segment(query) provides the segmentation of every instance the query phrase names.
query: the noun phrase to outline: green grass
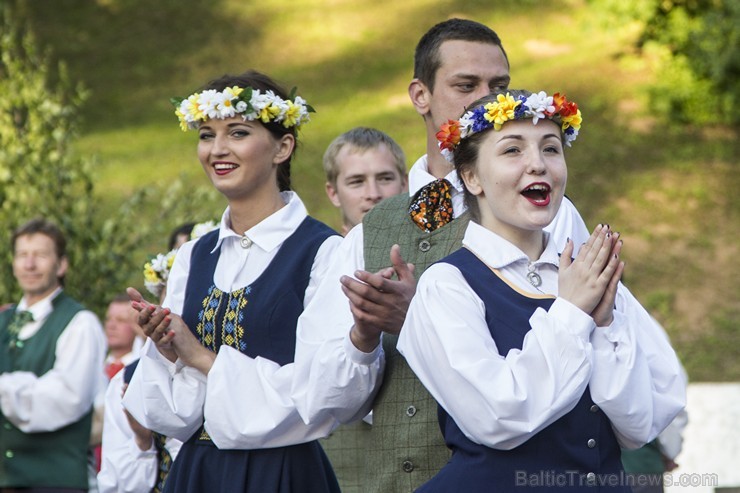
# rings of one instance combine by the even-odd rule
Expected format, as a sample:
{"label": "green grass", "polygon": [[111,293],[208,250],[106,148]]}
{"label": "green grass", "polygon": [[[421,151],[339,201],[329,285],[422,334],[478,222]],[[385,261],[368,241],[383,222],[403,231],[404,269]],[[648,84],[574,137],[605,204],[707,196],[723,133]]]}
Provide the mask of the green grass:
{"label": "green grass", "polygon": [[[92,93],[83,109],[84,127],[75,147],[80,154],[94,158],[98,171],[96,189],[111,210],[141,186],[164,185],[179,177],[192,188],[208,188],[195,155],[195,135],[180,132],[168,101],[171,96],[188,94],[211,78],[255,67],[294,87],[318,110],[304,130],[293,170],[294,185],[315,216],[338,228],[339,215],[324,196],[321,157],[327,144],[339,133],[357,125],[374,126],[389,133],[403,146],[410,164],[424,151],[423,128],[405,93],[412,71],[413,49],[420,35],[436,22],[452,16],[472,18],[492,26],[503,39],[511,62],[512,86],[565,92],[581,106],[585,120],[578,142],[569,153],[569,194],[590,226],[606,221],[622,232],[625,241],[626,283],[667,329],[693,380],[740,380],[738,363],[740,298],[737,294],[740,210],[737,129],[677,127],[660,122],[646,111],[644,89],[654,77],[649,60],[633,57],[629,44],[638,30],[630,24],[617,31],[604,29],[597,12],[584,0],[545,1],[347,0],[198,1],[192,0],[58,0],[52,3],[23,0],[39,37]],[[199,214],[218,218],[224,203],[217,200],[203,202]],[[159,221],[157,209],[142,213],[142,221]],[[145,258],[157,241],[132,254]]]}

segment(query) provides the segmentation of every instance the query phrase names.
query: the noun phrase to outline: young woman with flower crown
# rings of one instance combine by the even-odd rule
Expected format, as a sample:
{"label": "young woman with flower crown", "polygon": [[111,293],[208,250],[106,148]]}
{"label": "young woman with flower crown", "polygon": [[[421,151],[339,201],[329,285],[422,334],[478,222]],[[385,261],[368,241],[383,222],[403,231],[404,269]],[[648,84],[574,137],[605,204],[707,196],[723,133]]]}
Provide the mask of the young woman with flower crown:
{"label": "young woman with flower crown", "polygon": [[466,230],[462,248],[428,269],[421,277],[398,342],[399,350],[439,404],[440,427],[453,454],[449,463],[417,492],[464,492],[516,491],[516,487],[539,487],[538,491],[570,491],[589,490],[630,491],[620,464],[620,446],[634,448],[652,440],[685,405],[685,385],[677,358],[662,330],[619,281],[624,268],[621,237],[607,225],[599,225],[575,257],[571,239],[561,253],[543,228],[552,221],[563,198],[568,173],[562,149],[576,139],[581,125],[580,110],[563,96],[513,90],[488,96],[474,103],[459,121],[449,121],[438,135],[441,147],[452,160],[465,186],[466,200],[474,218]]}
{"label": "young woman with flower crown", "polygon": [[290,162],[296,146],[297,129],[308,120],[309,107],[301,97],[288,94],[266,75],[251,71],[238,76],[226,76],[211,82],[201,91],[175,104],[182,129],[199,131],[198,156],[206,175],[229,202],[217,229],[179,248],[169,275],[163,307],[147,304],[135,289],[128,290],[139,313],[139,322],[149,337],[123,402],[131,414],[145,427],[184,442],[165,484],[166,492],[335,492],[339,490],[333,471],[316,439],[327,435],[335,423],[328,421],[306,425],[296,411],[290,396],[297,318],[309,301],[340,237],[325,225],[309,217],[298,195],[290,190]]}

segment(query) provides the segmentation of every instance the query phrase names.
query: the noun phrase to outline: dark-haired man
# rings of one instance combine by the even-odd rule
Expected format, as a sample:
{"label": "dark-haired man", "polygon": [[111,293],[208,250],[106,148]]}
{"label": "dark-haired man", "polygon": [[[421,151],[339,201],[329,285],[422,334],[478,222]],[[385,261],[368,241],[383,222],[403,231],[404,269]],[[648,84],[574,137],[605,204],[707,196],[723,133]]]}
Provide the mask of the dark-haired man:
{"label": "dark-haired man", "polygon": [[57,226],[43,219],[35,219],[21,226],[12,237],[13,273],[23,292],[20,302],[0,314],[0,493],[20,491],[33,493],[56,492],[80,492],[88,490],[87,458],[94,397],[104,383],[102,370],[106,349],[104,333],[98,317],[63,292],[63,280],[68,267],[65,238]]}

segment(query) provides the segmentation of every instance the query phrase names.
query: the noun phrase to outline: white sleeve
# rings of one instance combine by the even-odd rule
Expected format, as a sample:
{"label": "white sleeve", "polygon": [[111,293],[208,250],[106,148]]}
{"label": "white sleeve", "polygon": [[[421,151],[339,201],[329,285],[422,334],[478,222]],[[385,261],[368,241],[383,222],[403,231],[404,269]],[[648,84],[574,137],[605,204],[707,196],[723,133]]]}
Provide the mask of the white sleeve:
{"label": "white sleeve", "polygon": [[103,429],[101,469],[97,476],[99,493],[130,493],[149,492],[155,483],[157,472],[157,451],[153,444],[148,451],[141,451],[136,444],[134,436],[124,412],[121,402],[123,386],[123,370],[114,376],[109,385],[105,397],[105,408]]}
{"label": "white sleeve", "polygon": [[590,385],[592,399],[603,410],[610,420],[620,443],[624,448],[637,448],[653,440],[674,418],[686,405],[686,380],[677,357],[663,329],[638,302],[625,286],[619,284],[614,321],[609,327],[599,327],[593,332],[591,340],[594,348],[593,370]]}
{"label": "white sleeve", "polygon": [[559,252],[562,251],[568,238],[574,242],[574,248],[573,256],[576,256],[581,245],[589,239],[590,235],[585,223],[572,202],[567,197],[563,197],[561,205],[554,219],[544,230],[551,234]]}
{"label": "white sleeve", "polygon": [[341,289],[340,278],[345,275],[354,276],[355,271],[364,269],[364,241],[362,223],[349,232],[335,252],[331,263],[314,297],[298,320],[296,340],[295,371],[305,377],[300,380],[295,380],[292,389],[292,397],[304,422],[311,423],[322,420],[329,416],[343,424],[364,417],[371,408],[373,398],[380,386],[385,360],[381,344],[371,354],[360,351],[350,342],[349,333],[354,321],[348,300]]}
{"label": "white sleeve", "polygon": [[147,428],[167,436],[186,441],[203,423],[203,408],[206,392],[206,377],[200,371],[182,364],[179,360],[174,364],[161,355],[151,339],[147,339],[142,349],[139,363],[123,399],[123,405],[137,421]]}
{"label": "white sleeve", "polygon": [[525,335],[522,349],[512,349],[505,357],[501,355],[490,333],[486,320],[486,307],[455,266],[441,263],[431,266],[421,277],[398,341],[398,348],[427,389],[450,415],[469,439],[491,448],[507,450],[522,444],[535,434],[574,408],[587,386],[591,370],[591,348],[588,338],[595,325],[590,317],[563,299],[557,298],[548,311],[538,308],[529,320],[530,329]]}
{"label": "white sleeve", "polygon": [[[251,358],[228,346],[221,346],[214,364],[209,372],[205,405],[205,428],[215,444],[221,449],[239,449],[264,448],[294,445],[326,436],[338,423],[330,416],[324,416],[307,423],[302,420],[290,390],[306,386],[306,375],[296,370],[294,363],[282,366],[263,357]],[[311,277],[304,302],[309,302],[319,278],[331,259],[341,238],[333,237],[326,240],[320,248],[312,266]]]}
{"label": "white sleeve", "polygon": [[92,312],[83,309],[74,316],[58,338],[55,351],[55,361],[51,370],[38,377],[34,373],[20,371],[0,374],[0,406],[4,415],[23,432],[29,433],[54,431],[77,421],[90,411],[99,388],[106,348],[106,342],[103,329],[99,320]]}

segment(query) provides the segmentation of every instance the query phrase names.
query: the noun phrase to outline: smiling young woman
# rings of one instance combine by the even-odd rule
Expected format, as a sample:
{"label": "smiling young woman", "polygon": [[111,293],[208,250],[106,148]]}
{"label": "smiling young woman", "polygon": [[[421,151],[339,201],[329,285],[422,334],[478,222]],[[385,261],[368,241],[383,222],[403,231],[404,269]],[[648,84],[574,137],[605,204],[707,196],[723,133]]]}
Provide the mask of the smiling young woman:
{"label": "smiling young woman", "polygon": [[290,162],[296,147],[297,129],[309,119],[310,106],[299,96],[290,95],[266,75],[252,71],[236,76],[223,76],[188,98],[175,102],[182,129],[198,131],[197,154],[206,175],[228,203],[217,229],[179,247],[167,283],[167,293],[161,307],[146,303],[134,289],[129,291],[148,340],[123,402],[134,418],[149,429],[185,441],[165,483],[165,492],[339,492],[337,481],[317,439],[328,434],[336,423],[331,418],[308,425],[303,422],[291,399],[292,371],[296,345],[295,326],[304,306],[310,301],[319,279],[341,238],[329,228],[309,216],[299,196],[290,190]]}
{"label": "smiling young woman", "polygon": [[452,160],[465,188],[465,199],[473,218],[466,229],[462,247],[422,273],[398,341],[398,349],[440,405],[439,422],[453,458],[417,492],[460,492],[515,491],[517,486],[539,487],[538,491],[586,491],[598,483],[602,490],[629,492],[620,461],[620,447],[635,448],[653,439],[685,405],[685,384],[678,361],[661,328],[622,284],[621,239],[608,225],[599,225],[574,257],[574,242],[569,239],[561,252],[544,228],[554,219],[564,195],[567,176],[564,148],[575,140],[581,125],[580,110],[563,96],[512,90],[495,93],[473,103],[460,119],[447,122],[437,135],[444,154]]}

